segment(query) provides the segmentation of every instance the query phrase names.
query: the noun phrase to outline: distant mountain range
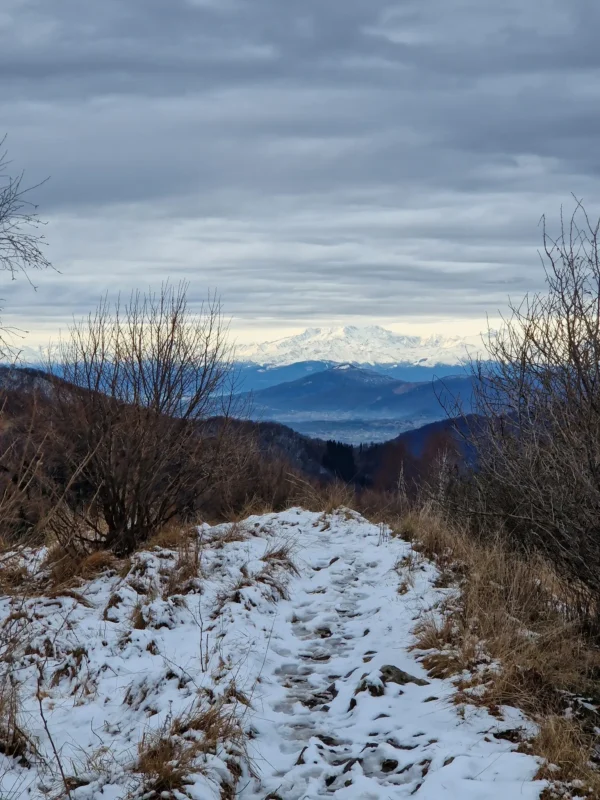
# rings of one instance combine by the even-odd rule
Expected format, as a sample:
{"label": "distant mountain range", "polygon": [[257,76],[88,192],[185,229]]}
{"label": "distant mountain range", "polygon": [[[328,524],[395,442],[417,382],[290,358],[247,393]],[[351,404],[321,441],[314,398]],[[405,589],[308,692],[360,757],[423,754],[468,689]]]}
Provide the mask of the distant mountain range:
{"label": "distant mountain range", "polygon": [[352,363],[366,365],[393,365],[431,367],[439,365],[456,366],[464,363],[468,358],[485,352],[481,337],[446,337],[438,335],[427,338],[397,334],[378,326],[361,327],[346,326],[326,328],[309,328],[300,334],[268,342],[237,346],[236,357],[241,362],[280,367],[305,362]]}
{"label": "distant mountain range", "polygon": [[[326,361],[307,361],[281,366],[236,362],[236,383],[238,392],[246,391],[257,391],[325,371],[337,366],[336,362]],[[354,366],[370,369],[374,369],[379,373],[395,379],[413,383],[426,382],[460,374],[467,374],[461,366],[453,365],[439,365],[432,367],[418,365],[384,364],[371,365],[353,363]]]}
{"label": "distant mountain range", "polygon": [[252,392],[247,396],[251,403],[252,415],[255,419],[274,420],[288,425],[297,431],[322,438],[333,438],[354,443],[390,439],[405,430],[443,418],[448,410],[452,411],[457,405],[466,411],[471,409],[473,389],[471,377],[465,374],[451,375],[440,379],[417,382],[399,380],[377,371],[364,369],[350,364],[342,364],[289,381]]}

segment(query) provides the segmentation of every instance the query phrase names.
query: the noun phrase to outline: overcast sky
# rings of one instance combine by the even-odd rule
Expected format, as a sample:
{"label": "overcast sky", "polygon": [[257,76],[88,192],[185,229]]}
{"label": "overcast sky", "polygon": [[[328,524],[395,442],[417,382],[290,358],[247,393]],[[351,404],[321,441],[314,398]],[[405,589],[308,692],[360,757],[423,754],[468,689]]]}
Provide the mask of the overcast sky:
{"label": "overcast sky", "polygon": [[553,223],[574,192],[594,211],[600,206],[600,4],[595,0],[401,0],[13,0],[0,4],[0,124],[16,168],[25,168],[29,182],[51,177],[34,195],[48,224],[49,254],[60,274],[36,275],[37,293],[22,281],[2,288],[7,319],[31,330],[30,341],[43,339],[73,315],[90,310],[103,292],[158,285],[165,278],[189,280],[194,299],[216,288],[242,339],[269,338],[310,325],[377,322],[401,330],[471,330],[513,297],[541,287],[539,216],[545,212]]}

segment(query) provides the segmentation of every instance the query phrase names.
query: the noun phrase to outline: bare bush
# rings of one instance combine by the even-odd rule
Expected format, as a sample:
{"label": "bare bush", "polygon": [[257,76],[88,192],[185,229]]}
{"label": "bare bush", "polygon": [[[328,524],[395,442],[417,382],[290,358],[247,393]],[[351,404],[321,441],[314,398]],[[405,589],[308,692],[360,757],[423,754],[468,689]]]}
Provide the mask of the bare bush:
{"label": "bare bush", "polygon": [[245,425],[231,425],[227,436],[222,439],[220,467],[215,473],[212,483],[207,488],[202,497],[202,509],[207,517],[214,520],[246,518],[249,514],[283,510],[296,503],[297,491],[295,482],[298,477],[298,470],[293,468],[287,459],[271,447],[261,447],[258,431]]}
{"label": "bare bush", "polygon": [[569,222],[563,221],[558,238],[550,237],[544,221],[544,260],[547,290],[511,307],[511,314],[497,335],[490,335],[488,345],[490,361],[474,364],[476,414],[469,427],[470,444],[474,449],[476,464],[467,492],[457,505],[482,529],[500,524],[518,546],[542,551],[572,582],[573,590],[578,590],[583,612],[595,615],[600,594],[600,266],[599,237],[600,223],[593,224],[579,202]]}
{"label": "bare bush", "polygon": [[[69,507],[90,533],[86,544],[100,545],[120,555],[128,554],[175,518],[195,514],[197,501],[218,472],[231,409],[230,356],[219,302],[211,299],[196,315],[191,312],[186,299],[186,284],[175,288],[165,285],[159,294],[133,294],[127,304],[103,302],[85,321],[74,324],[67,339],[59,343],[56,357],[50,368],[55,377],[52,428],[63,471],[79,470],[69,496]],[[220,415],[220,425],[206,425],[207,418]]]}
{"label": "bare bush", "polygon": [[8,408],[11,399],[4,392],[0,412],[0,540],[11,545],[31,540],[41,519],[46,513],[48,506],[48,497],[43,488],[43,450],[45,442],[44,421],[45,414],[34,395],[27,396],[18,414]]}

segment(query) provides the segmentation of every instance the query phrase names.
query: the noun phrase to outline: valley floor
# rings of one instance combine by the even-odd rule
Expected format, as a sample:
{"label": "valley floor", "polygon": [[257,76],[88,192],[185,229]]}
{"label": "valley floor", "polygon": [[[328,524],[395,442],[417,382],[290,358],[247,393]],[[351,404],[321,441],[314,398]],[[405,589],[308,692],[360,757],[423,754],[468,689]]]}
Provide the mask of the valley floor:
{"label": "valley floor", "polygon": [[[534,779],[540,765],[536,758],[518,752],[508,731],[533,728],[520,712],[504,707],[496,717],[483,708],[455,706],[453,681],[429,678],[411,648],[413,626],[425,615],[438,613],[439,602],[453,589],[436,588],[437,568],[417,555],[408,544],[346,509],[327,515],[296,510],[250,518],[243,523],[199,528],[199,539],[176,551],[158,547],[135,555],[128,567],[86,580],[74,591],[26,599],[2,597],[0,611],[5,622],[19,615],[23,623],[12,666],[23,710],[19,721],[31,740],[30,752],[17,761],[0,755],[1,798],[70,797],[74,800],[120,800],[145,797],[262,800],[307,800],[330,797],[342,800],[389,800],[414,796],[423,800],[535,800],[547,785]],[[26,560],[33,573],[39,554],[29,553]],[[176,774],[168,760],[185,765]]]}

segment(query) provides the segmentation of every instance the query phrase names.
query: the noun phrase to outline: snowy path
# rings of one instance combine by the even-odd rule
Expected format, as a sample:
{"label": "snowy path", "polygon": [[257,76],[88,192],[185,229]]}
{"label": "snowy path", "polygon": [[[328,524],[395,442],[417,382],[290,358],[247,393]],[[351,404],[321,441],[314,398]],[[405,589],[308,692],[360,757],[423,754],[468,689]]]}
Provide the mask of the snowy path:
{"label": "snowy path", "polygon": [[241,798],[296,800],[326,797],[372,800],[416,796],[424,800],[538,798],[544,785],[531,780],[538,768],[534,759],[510,751],[514,747],[493,735],[523,723],[516,712],[507,712],[503,724],[481,709],[470,709],[463,721],[451,701],[453,686],[447,681],[430,681],[409,651],[412,628],[420,615],[430,610],[445,591],[431,588],[436,571],[427,564],[414,575],[414,587],[401,596],[398,592],[400,577],[393,565],[410,553],[410,546],[398,540],[382,541],[382,532],[375,526],[337,514],[301,542],[301,574],[288,588],[292,600],[280,602],[270,639],[270,651],[262,676],[254,723],[257,733],[252,750],[262,778],[260,789],[242,791]]}
{"label": "snowy path", "polygon": [[[296,509],[252,518],[237,526],[200,527],[200,576],[174,582],[182,556],[175,551],[158,549],[136,554],[126,572],[111,571],[81,583],[75,594],[27,599],[24,607],[11,597],[0,598],[0,619],[14,619],[15,611],[29,622],[27,646],[14,652],[13,675],[18,677],[24,721],[49,765],[57,748],[67,775],[77,776],[70,800],[122,800],[163,795],[142,790],[148,777],[138,769],[138,744],[149,735],[179,735],[173,721],[188,719],[193,710],[219,701],[238,715],[250,736],[247,747],[253,769],[235,770],[236,754],[228,740],[200,754],[182,789],[168,795],[171,800],[217,800],[234,796],[244,800],[397,800],[413,796],[420,800],[538,800],[545,783],[533,781],[539,764],[501,736],[502,732],[529,724],[517,711],[505,708],[501,721],[479,708],[467,707],[461,715],[452,701],[454,689],[451,681],[429,679],[411,649],[412,629],[421,615],[432,612],[449,590],[435,587],[436,568],[417,558],[410,545],[347,510],[325,516]],[[0,795],[12,799],[43,800],[52,777],[38,762],[17,762],[0,755]],[[43,677],[43,707],[52,743],[41,720],[36,693],[41,670]],[[298,574],[286,573],[280,553],[291,546]]]}

